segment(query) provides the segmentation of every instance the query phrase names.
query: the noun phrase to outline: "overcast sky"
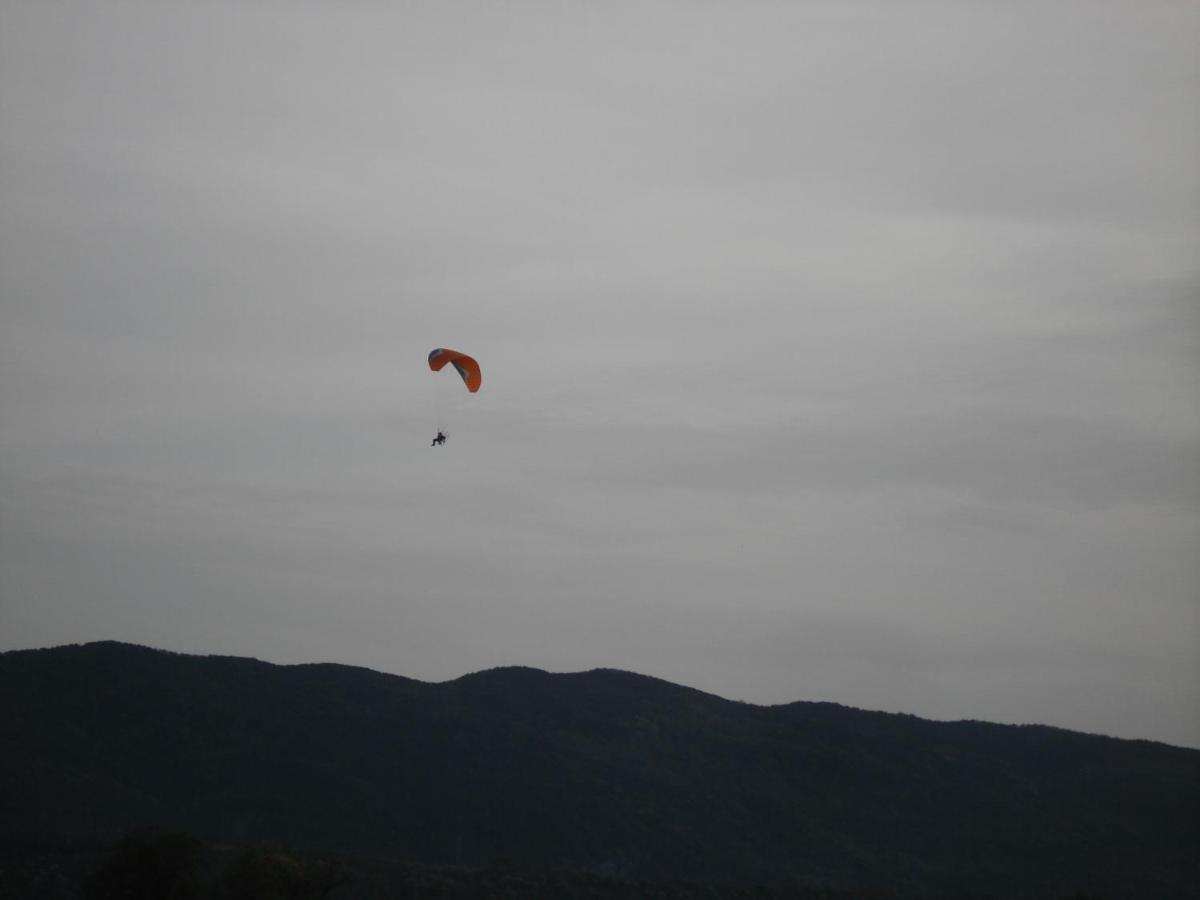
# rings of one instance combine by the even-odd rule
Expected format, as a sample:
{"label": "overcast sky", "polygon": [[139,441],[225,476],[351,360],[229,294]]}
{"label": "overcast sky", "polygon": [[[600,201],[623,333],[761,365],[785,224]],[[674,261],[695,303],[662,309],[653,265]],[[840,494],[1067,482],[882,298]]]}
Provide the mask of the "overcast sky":
{"label": "overcast sky", "polygon": [[[628,669],[758,704],[820,699],[935,718],[1029,722],[1200,747],[1200,4],[1188,0],[977,2],[417,2],[97,3],[0,0],[0,650],[114,638],[178,651],[355,664],[434,682],[498,665]],[[483,390],[468,396],[451,370],[430,374],[426,354],[441,345],[472,353],[483,366]],[[451,439],[429,447],[439,423]]]}

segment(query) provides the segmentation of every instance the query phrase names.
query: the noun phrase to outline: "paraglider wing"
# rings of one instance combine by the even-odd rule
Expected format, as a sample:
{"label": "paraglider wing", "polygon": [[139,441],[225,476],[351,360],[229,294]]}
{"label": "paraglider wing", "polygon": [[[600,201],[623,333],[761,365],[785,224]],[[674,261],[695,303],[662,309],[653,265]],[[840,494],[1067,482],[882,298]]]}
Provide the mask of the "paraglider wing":
{"label": "paraglider wing", "polygon": [[458,351],[446,348],[437,348],[430,352],[428,359],[430,369],[435,372],[439,371],[448,363],[452,364],[462,378],[468,389],[472,393],[477,392],[481,385],[482,379],[480,367],[476,360],[469,356]]}

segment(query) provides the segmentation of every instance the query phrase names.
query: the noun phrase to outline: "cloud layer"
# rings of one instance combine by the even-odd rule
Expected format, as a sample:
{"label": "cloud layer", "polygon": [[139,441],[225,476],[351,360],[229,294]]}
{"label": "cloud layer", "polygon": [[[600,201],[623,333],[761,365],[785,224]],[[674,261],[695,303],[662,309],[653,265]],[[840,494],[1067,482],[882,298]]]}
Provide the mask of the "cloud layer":
{"label": "cloud layer", "polygon": [[[958,3],[618,4],[597,8],[344,4],[179,7],[4,4],[0,57],[0,625],[6,648],[115,637],[184,650],[357,663],[430,680],[509,662],[557,669],[624,667],[755,702],[823,699],[938,717],[1031,721],[1199,746],[1200,346],[1197,12],[1193,3]],[[470,399],[425,370],[425,353],[442,344],[469,350],[485,365],[485,390]],[[451,430],[446,448],[427,447],[439,421]]]}

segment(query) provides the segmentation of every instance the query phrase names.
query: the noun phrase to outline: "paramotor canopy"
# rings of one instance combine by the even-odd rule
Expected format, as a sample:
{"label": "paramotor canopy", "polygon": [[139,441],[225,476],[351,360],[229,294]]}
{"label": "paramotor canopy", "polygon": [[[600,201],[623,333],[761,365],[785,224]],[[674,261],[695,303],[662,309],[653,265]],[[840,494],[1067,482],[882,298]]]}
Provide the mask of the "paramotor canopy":
{"label": "paramotor canopy", "polygon": [[461,352],[446,348],[437,348],[430,352],[428,359],[430,369],[435,372],[439,371],[448,363],[452,364],[462,378],[469,392],[473,393],[478,391],[481,385],[482,379],[480,367],[476,360]]}

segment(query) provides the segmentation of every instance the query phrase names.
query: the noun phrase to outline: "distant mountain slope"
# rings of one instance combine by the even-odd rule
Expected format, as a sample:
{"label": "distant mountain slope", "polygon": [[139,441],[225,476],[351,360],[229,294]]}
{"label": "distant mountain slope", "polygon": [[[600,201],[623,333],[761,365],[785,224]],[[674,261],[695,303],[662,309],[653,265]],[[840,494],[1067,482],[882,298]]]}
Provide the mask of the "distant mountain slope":
{"label": "distant mountain slope", "polygon": [[266,839],[431,864],[496,860],[622,876],[749,884],[791,881],[916,894],[971,890],[1012,897],[1057,898],[1078,890],[1111,899],[1200,897],[1200,751],[1035,727],[943,723],[806,702],[770,708],[738,703],[650,678],[607,669],[561,676],[524,668],[496,669],[436,685],[339,665],[276,666],[248,659],[189,656],[110,642],[0,654],[0,830],[93,833],[158,823],[230,840]]}

